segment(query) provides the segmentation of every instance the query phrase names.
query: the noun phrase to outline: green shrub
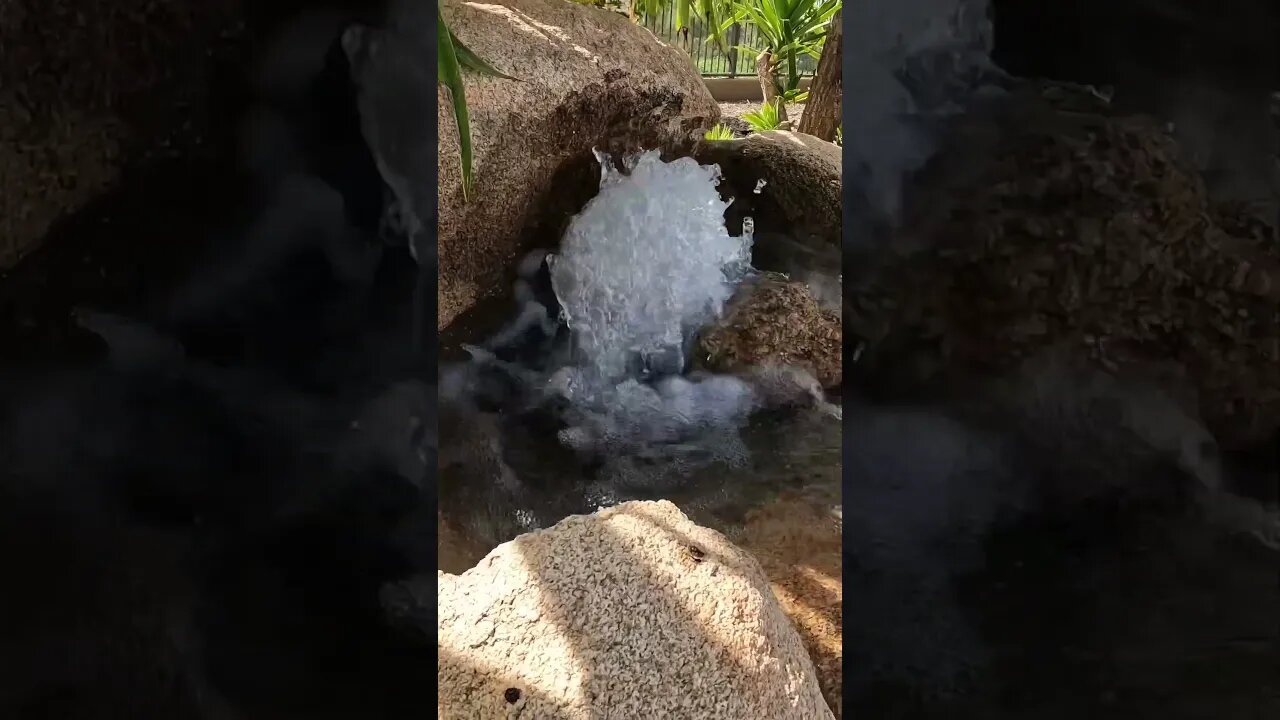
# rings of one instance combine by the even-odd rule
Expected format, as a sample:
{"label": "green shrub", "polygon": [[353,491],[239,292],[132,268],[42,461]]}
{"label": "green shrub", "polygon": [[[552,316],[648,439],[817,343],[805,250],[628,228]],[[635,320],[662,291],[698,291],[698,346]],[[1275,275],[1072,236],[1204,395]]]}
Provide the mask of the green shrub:
{"label": "green shrub", "polygon": [[743,118],[756,132],[762,132],[779,129],[781,122],[779,110],[779,101],[776,100],[762,105],[759,110],[745,114]]}
{"label": "green shrub", "polygon": [[711,141],[719,141],[730,140],[734,137],[731,129],[723,124],[718,124],[705,133],[705,139]]}

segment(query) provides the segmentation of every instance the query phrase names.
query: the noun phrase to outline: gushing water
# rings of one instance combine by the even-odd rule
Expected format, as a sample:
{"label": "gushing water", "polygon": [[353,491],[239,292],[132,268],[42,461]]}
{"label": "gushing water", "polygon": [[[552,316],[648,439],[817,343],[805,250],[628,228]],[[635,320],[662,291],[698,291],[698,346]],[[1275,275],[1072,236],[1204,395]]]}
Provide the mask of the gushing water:
{"label": "gushing water", "polygon": [[618,380],[634,372],[638,363],[642,371],[680,372],[687,356],[687,345],[694,331],[718,316],[736,284],[749,271],[751,235],[730,236],[724,226],[724,213],[729,203],[721,199],[715,187],[721,175],[717,166],[701,166],[687,157],[665,164],[654,150],[627,160],[627,173],[614,169],[608,158],[598,153],[602,170],[601,191],[572,222],[562,243],[562,252],[551,260],[551,279],[565,319],[574,334],[580,362],[599,379]]}
{"label": "gushing water", "polygon": [[751,230],[736,238],[725,230],[724,214],[729,202],[721,199],[716,187],[721,175],[718,166],[702,166],[688,157],[664,163],[655,150],[625,160],[625,171],[616,170],[608,157],[597,153],[602,170],[600,192],[570,224],[559,255],[549,259],[553,288],[573,337],[575,362],[550,376],[548,392],[568,400],[567,428],[560,432],[560,442],[578,451],[603,457],[615,475],[634,475],[617,463],[642,456],[647,461],[645,476],[652,478],[671,470],[677,474],[707,461],[739,462],[748,455],[736,434],[758,402],[748,384],[735,377],[682,377],[695,332],[718,317],[737,284],[750,273]]}
{"label": "gushing water", "polygon": [[717,375],[689,367],[696,333],[720,317],[728,300],[751,274],[752,222],[745,218],[743,235],[730,235],[724,219],[729,203],[719,195],[720,169],[685,158],[668,163],[652,152],[628,158],[621,170],[600,153],[601,191],[570,223],[556,257],[537,251],[519,265],[515,296],[521,308],[516,318],[480,347],[465,345],[473,361],[451,368],[442,380],[442,394],[463,422],[474,422],[477,430],[456,433],[470,443],[488,436],[475,451],[463,450],[451,464],[485,478],[485,482],[453,485],[446,502],[473,516],[472,530],[493,544],[572,514],[627,500],[660,496],[705,513],[740,513],[746,500],[775,491],[778,476],[795,477],[797,464],[838,472],[839,422],[823,414],[819,430],[792,435],[780,429],[778,417],[757,411],[796,407],[774,385],[805,384],[785,373]]}

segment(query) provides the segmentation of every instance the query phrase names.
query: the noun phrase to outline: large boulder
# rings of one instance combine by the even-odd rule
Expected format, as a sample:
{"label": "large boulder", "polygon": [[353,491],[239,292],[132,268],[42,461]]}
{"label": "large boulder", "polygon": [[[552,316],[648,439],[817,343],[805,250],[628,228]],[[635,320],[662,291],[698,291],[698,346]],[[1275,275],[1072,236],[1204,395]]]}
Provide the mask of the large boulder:
{"label": "large boulder", "polygon": [[[442,0],[442,12],[459,40],[498,70],[518,80],[465,74],[474,148],[475,189],[471,202],[463,202],[458,135],[447,91],[438,87],[429,57],[436,38],[432,4],[409,0],[392,0],[387,26],[382,30],[352,29],[345,42],[361,94],[360,103],[367,138],[410,232],[420,232],[427,223],[437,222],[440,284],[438,326],[443,327],[478,300],[507,287],[503,280],[525,242],[528,227],[562,188],[556,174],[569,161],[620,143],[665,147],[681,145],[718,119],[720,111],[686,53],[660,43],[652,33],[617,13],[561,0],[502,0],[484,4]],[[433,162],[439,177],[438,194],[429,180]],[[430,113],[434,93],[439,106],[434,121]],[[439,127],[438,144],[431,128]]]}
{"label": "large boulder", "polygon": [[814,664],[820,687],[836,717],[842,717],[843,693],[843,579],[842,516],[839,508],[819,503],[799,492],[787,492],[775,500],[749,512],[740,532],[734,535],[735,542],[757,559],[768,576],[780,605],[796,627]]}
{"label": "large boulder", "polygon": [[[705,142],[697,151],[699,162],[719,164],[735,198],[730,220],[740,222],[743,215],[752,216],[758,236],[755,265],[782,271],[785,256],[794,252],[771,245],[770,236],[783,234],[805,251],[818,257],[812,261],[835,274],[839,273],[843,206],[842,189],[842,151],[840,146],[803,133],[784,131],[772,131],[753,134],[741,139]],[[730,230],[735,233],[740,228],[731,225]]]}
{"label": "large boulder", "polygon": [[[426,634],[437,614],[439,712],[440,718],[505,717],[512,713],[541,718],[633,717],[831,719],[805,648],[774,596],[758,562],[716,532],[693,524],[670,502],[629,502],[592,515],[570,517],[550,529],[526,534],[494,550],[478,566],[458,576],[443,574],[387,589],[384,600],[394,617]],[[437,597],[435,613],[427,603]]]}
{"label": "large boulder", "polygon": [[1051,84],[1028,84],[985,112],[960,121],[950,142],[918,178],[908,199],[906,222],[870,279],[851,284],[846,311],[849,328],[866,347],[853,373],[867,387],[882,390],[966,385],[976,375],[1002,374],[1045,352],[1058,351],[1111,372],[1160,367],[1169,388],[1191,387],[1189,402],[1226,449],[1244,449],[1270,437],[1280,428],[1280,259],[1275,230],[1235,206],[1212,202],[1199,175],[1188,167],[1166,125],[1141,117],[1117,115],[1104,99],[1085,89]]}
{"label": "large boulder", "polygon": [[190,155],[209,145],[212,94],[207,79],[210,55],[243,32],[243,8],[238,0],[203,2],[186,0],[2,0],[0,8],[0,142],[0,269],[10,266],[35,249],[56,221],[85,207],[95,197],[116,184],[129,165],[155,157]]}

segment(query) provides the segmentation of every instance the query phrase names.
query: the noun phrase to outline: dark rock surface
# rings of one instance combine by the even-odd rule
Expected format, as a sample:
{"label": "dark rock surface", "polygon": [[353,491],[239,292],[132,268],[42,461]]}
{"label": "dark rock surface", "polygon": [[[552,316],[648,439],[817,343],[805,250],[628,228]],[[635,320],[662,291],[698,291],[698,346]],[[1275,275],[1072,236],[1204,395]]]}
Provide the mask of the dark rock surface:
{"label": "dark rock surface", "polygon": [[1224,448],[1239,449],[1264,440],[1280,429],[1280,407],[1271,399],[1280,386],[1276,306],[1280,299],[1280,253],[1275,230],[1234,205],[1213,202],[1164,127],[1145,118],[1117,115],[1106,101],[1081,88],[1032,84],[997,104],[994,114],[976,114],[961,121],[951,143],[927,166],[909,196],[906,227],[898,234],[871,286],[852,286],[849,328],[869,343],[861,368],[874,375],[884,371],[905,386],[924,386],[943,375],[1004,371],[1042,350],[1062,346],[1111,370],[1145,362],[1166,364],[1193,389],[1192,400]]}
{"label": "dark rock surface", "polygon": [[1267,120],[1269,97],[1280,85],[1280,5],[1270,0],[1227,0],[1218,4],[1189,0],[1086,0],[1068,3],[1033,4],[1012,0],[992,0],[995,35],[994,60],[1015,75],[1113,87],[1117,109],[1148,114],[1175,124],[1175,134],[1193,166],[1204,174],[1211,193],[1220,199],[1249,202],[1253,211],[1273,221],[1280,216],[1280,171],[1274,159],[1280,148],[1280,132]]}
{"label": "dark rock surface", "polygon": [[91,0],[87,2],[7,0],[0,4],[0,208],[0,267],[9,266],[36,247],[55,221],[84,207],[97,195],[113,187],[129,169],[154,158],[190,158],[208,153],[221,129],[213,122],[220,99],[212,61],[245,40],[245,16],[240,0],[193,2],[189,0]]}

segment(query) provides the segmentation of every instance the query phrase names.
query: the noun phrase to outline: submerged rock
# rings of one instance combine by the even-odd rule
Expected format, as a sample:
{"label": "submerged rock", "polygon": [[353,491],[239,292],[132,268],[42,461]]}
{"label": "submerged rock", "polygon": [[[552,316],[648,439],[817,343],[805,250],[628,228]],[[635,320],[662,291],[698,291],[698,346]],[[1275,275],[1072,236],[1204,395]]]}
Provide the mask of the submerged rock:
{"label": "submerged rock", "polygon": [[[473,138],[476,186],[471,201],[464,203],[458,154],[459,138],[446,89],[438,87],[431,59],[436,29],[430,6],[413,0],[392,2],[386,30],[351,30],[344,42],[352,61],[366,136],[412,235],[433,221],[438,201],[439,298],[438,325],[443,327],[482,297],[506,286],[502,276],[521,250],[526,227],[538,217],[540,205],[552,202],[558,169],[594,148],[609,149],[619,142],[661,147],[690,141],[717,121],[719,109],[683,50],[661,44],[652,33],[617,13],[561,0],[506,0],[485,4],[443,0],[441,9],[453,32],[466,46],[512,80],[466,73],[466,93]],[[438,173],[438,196],[430,172],[433,165]]]}
{"label": "submerged rock", "polygon": [[709,370],[725,373],[741,373],[758,366],[796,366],[811,372],[823,388],[834,388],[842,383],[841,319],[840,314],[821,308],[805,283],[767,278],[746,285],[729,305],[723,319],[703,332],[699,339],[698,360]]}
{"label": "submerged rock", "polygon": [[458,576],[443,574],[387,589],[383,599],[391,613],[423,633],[428,633],[430,595],[437,592],[440,718],[505,717],[512,713],[547,718],[633,717],[831,719],[802,642],[775,599],[757,561],[717,533],[693,524],[670,502],[629,502],[588,516],[572,516],[548,530],[529,533],[496,549],[478,566]]}
{"label": "submerged rock", "polygon": [[1068,353],[1113,372],[1166,360],[1172,376],[1191,383],[1200,414],[1225,449],[1237,449],[1263,440],[1280,428],[1280,254],[1274,229],[1233,207],[1210,202],[1200,178],[1185,166],[1168,128],[1143,117],[1116,117],[1105,99],[1085,88],[1030,83],[994,108],[961,121],[941,154],[922,172],[909,197],[905,225],[888,248],[874,277],[851,288],[846,307],[853,332],[868,345],[857,373],[873,387],[919,387],[930,381],[960,381],[974,373],[1000,373],[1049,348],[1066,348]]}

